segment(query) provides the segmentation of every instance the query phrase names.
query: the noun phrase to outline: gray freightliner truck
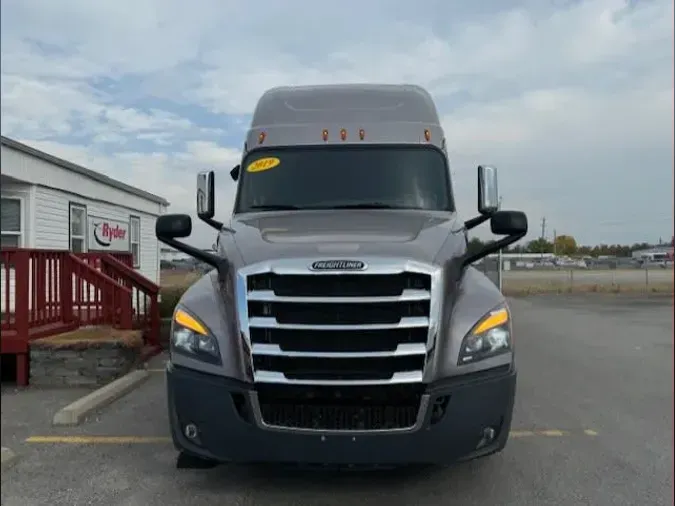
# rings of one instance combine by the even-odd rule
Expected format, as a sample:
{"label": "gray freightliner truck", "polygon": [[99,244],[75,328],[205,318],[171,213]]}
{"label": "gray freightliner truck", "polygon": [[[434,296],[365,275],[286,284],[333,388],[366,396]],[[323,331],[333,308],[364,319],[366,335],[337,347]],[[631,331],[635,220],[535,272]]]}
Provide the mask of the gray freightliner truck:
{"label": "gray freightliner truck", "polygon": [[[191,235],[191,216],[176,214],[160,216],[156,224],[157,239],[215,267],[187,290],[173,313],[167,378],[169,421],[180,467],[202,467],[224,462],[265,462],[338,465],[446,464],[490,455],[503,449],[508,439],[516,386],[514,343],[510,309],[498,287],[470,264],[519,240],[527,233],[527,218],[523,212],[499,210],[496,169],[478,165],[478,207],[476,216],[464,221],[456,209],[444,134],[432,98],[422,87],[404,85],[332,85],[272,88],[259,99],[246,139],[241,162],[229,174],[238,184],[230,223],[215,221],[214,172],[201,172],[197,179],[197,215],[217,230],[216,253],[207,253],[178,240]],[[479,252],[467,252],[467,231],[488,220],[496,239]]]}

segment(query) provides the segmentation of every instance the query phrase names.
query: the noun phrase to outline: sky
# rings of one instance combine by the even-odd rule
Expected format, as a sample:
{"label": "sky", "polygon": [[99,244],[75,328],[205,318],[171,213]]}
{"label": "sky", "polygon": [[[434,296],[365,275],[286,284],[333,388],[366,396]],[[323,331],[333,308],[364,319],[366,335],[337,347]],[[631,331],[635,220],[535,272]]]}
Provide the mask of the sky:
{"label": "sky", "polygon": [[[464,218],[473,216],[476,206],[476,165],[497,165],[503,208],[523,210],[529,215],[530,239],[540,235],[544,217],[547,237],[568,233],[584,244],[669,241],[673,233],[673,0],[520,0],[427,0],[421,3],[401,0],[319,2],[303,0],[263,0],[249,4],[227,0],[58,0],[1,0],[1,76],[0,97],[2,134],[168,199],[171,212],[194,213],[196,173],[201,170],[216,170],[217,218],[228,221],[235,189],[228,172],[240,159],[244,138],[256,100],[266,89],[279,85],[370,82],[419,84],[427,88],[435,99],[446,135],[458,206]],[[205,248],[213,242],[215,231],[195,219],[190,242]],[[488,226],[474,232],[481,238],[489,237]]]}

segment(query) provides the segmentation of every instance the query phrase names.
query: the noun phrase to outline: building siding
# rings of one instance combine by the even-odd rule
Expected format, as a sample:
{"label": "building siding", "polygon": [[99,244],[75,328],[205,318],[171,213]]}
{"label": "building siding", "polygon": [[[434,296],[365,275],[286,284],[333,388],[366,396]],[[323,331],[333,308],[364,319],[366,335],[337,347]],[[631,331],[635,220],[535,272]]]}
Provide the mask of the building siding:
{"label": "building siding", "polygon": [[40,249],[69,249],[69,207],[71,203],[86,206],[87,216],[98,216],[114,220],[129,222],[130,215],[140,216],[140,266],[137,270],[143,275],[155,283],[159,283],[159,274],[157,262],[157,249],[158,242],[154,233],[156,217],[143,212],[120,205],[116,206],[103,202],[96,201],[71,193],[39,186],[36,189],[36,198],[39,204],[36,208],[35,220],[36,236],[36,243],[34,247]]}

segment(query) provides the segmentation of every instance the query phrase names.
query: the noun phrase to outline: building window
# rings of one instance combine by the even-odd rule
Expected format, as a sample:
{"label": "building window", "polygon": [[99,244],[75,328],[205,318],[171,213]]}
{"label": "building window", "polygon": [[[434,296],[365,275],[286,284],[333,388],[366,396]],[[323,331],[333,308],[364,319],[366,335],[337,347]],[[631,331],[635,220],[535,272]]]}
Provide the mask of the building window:
{"label": "building window", "polygon": [[132,255],[133,263],[134,268],[140,268],[140,218],[135,216],[130,216],[130,246]]}
{"label": "building window", "polygon": [[86,252],[86,207],[78,204],[70,204],[70,250],[75,253],[79,253]]}
{"label": "building window", "polygon": [[1,248],[12,247],[20,247],[23,245],[22,214],[22,203],[21,199],[13,197],[2,197],[0,204]]}

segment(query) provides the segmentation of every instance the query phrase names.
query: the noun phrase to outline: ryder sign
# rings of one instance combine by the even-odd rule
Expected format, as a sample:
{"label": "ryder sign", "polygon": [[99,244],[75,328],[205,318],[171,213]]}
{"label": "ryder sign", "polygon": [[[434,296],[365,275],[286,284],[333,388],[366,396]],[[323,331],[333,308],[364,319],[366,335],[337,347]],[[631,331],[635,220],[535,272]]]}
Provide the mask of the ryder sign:
{"label": "ryder sign", "polygon": [[94,216],[88,216],[88,250],[130,251],[130,237],[129,222],[120,221]]}

